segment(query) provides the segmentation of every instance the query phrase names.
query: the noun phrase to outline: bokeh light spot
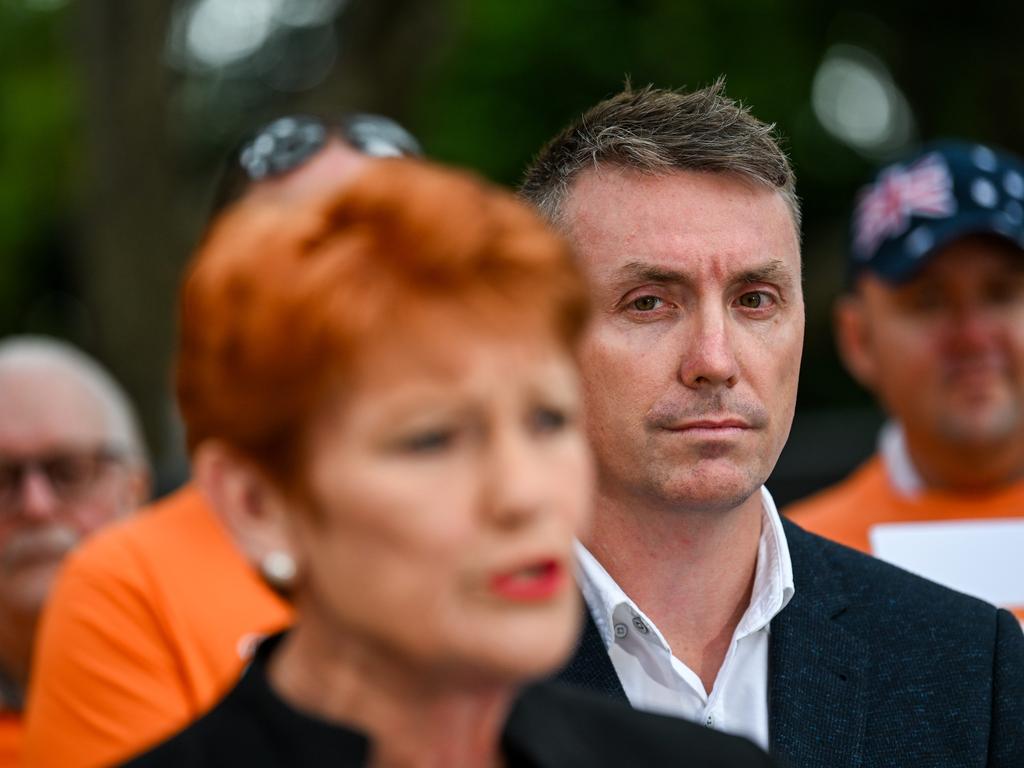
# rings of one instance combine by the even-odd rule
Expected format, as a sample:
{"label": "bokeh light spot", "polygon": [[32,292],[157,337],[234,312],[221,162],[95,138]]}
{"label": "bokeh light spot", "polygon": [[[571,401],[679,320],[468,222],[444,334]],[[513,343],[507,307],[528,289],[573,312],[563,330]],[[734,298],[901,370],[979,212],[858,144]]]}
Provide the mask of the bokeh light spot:
{"label": "bokeh light spot", "polygon": [[276,17],[284,0],[199,0],[189,19],[186,34],[186,44],[189,55],[197,64],[211,68],[220,68],[245,58],[260,48],[276,28]]}
{"label": "bokeh light spot", "polygon": [[812,87],[812,105],[817,119],[831,135],[860,152],[870,156],[884,155],[900,149],[910,141],[914,132],[914,120],[907,100],[893,81],[885,65],[876,57],[864,50],[851,45],[839,45],[828,50],[815,76]]}

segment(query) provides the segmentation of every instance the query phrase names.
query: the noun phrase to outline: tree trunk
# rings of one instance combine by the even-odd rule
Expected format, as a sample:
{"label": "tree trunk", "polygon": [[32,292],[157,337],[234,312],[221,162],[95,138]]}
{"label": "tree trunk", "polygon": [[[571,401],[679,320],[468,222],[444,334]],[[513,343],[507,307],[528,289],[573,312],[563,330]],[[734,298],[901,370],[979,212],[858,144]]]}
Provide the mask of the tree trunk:
{"label": "tree trunk", "polygon": [[212,120],[250,121],[301,109],[337,115],[346,110],[378,111],[401,119],[407,112],[426,59],[432,55],[448,20],[439,0],[358,0],[345,9],[337,23],[340,53],[329,77],[312,91],[288,95],[266,91],[264,100],[247,115],[193,115],[187,121],[173,95],[185,79],[166,68],[164,53],[174,3],[170,0],[80,0],[71,17],[76,44],[86,136],[86,179],[82,193],[77,264],[82,295],[94,321],[95,352],[124,384],[139,410],[157,464],[158,486],[165,490],[181,478],[181,447],[170,383],[170,368],[174,339],[174,304],[179,275],[201,229],[208,199],[197,191],[207,189],[219,169],[194,161],[196,142],[187,140],[187,125],[209,130]]}

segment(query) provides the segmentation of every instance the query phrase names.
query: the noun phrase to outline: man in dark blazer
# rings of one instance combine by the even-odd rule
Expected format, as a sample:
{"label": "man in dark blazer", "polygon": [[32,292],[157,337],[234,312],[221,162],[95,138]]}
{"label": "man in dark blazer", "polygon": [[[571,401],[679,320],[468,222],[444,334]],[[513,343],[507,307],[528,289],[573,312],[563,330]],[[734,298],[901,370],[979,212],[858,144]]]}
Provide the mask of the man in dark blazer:
{"label": "man in dark blazer", "polygon": [[792,170],[771,129],[725,95],[719,83],[689,94],[649,88],[625,91],[595,106],[552,140],[529,168],[521,191],[568,237],[589,280],[596,312],[580,351],[587,428],[598,466],[594,525],[580,546],[580,582],[589,610],[581,646],[560,678],[623,699],[638,708],[667,713],[747,736],[793,767],[1024,766],[1024,638],[1013,616],[806,532],[781,518],[764,485],[788,436],[795,404],[804,322],[799,234],[800,212]]}

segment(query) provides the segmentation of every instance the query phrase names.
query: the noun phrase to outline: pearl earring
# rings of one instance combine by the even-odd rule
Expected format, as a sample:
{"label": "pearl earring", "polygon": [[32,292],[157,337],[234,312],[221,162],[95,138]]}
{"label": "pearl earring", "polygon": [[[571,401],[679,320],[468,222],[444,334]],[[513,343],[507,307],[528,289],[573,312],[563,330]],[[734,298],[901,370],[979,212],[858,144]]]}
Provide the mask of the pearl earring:
{"label": "pearl earring", "polygon": [[297,566],[293,557],[288,553],[282,550],[273,550],[263,557],[260,563],[260,570],[263,577],[272,587],[281,592],[287,592],[293,587],[297,572]]}

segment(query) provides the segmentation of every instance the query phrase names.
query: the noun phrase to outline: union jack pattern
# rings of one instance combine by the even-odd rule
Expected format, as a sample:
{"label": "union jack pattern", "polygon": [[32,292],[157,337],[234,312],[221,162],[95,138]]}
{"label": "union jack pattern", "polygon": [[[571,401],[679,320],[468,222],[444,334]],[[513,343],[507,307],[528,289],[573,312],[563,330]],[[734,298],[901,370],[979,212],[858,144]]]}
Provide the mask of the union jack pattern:
{"label": "union jack pattern", "polygon": [[908,226],[910,217],[945,218],[955,213],[957,206],[953,193],[953,181],[947,164],[939,153],[933,152],[919,159],[907,167],[896,166],[885,171],[876,182],[864,190],[859,197],[854,216],[854,252],[863,260],[871,259],[882,242],[887,238],[902,234]]}

